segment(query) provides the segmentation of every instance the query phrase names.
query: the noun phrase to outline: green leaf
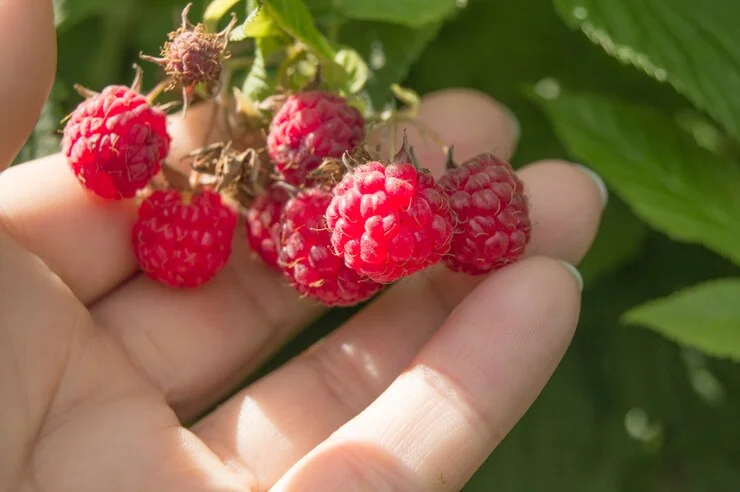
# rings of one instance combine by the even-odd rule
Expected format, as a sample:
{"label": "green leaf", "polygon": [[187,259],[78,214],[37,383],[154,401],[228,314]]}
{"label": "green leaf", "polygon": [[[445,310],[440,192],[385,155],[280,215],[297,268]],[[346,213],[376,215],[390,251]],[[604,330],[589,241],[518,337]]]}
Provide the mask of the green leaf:
{"label": "green leaf", "polygon": [[352,47],[367,61],[370,68],[370,75],[367,85],[368,92],[375,108],[382,108],[392,97],[390,86],[403,80],[407,75],[411,66],[421,54],[425,48],[435,37],[441,27],[441,23],[434,23],[426,25],[419,29],[413,29],[389,23],[353,21],[343,25],[340,38],[343,43]]}
{"label": "green leaf", "polygon": [[348,76],[344,87],[348,93],[353,94],[359,93],[365,86],[369,77],[370,71],[366,62],[356,50],[349,48],[343,48],[338,51],[333,61],[341,67]]}
{"label": "green leaf", "polygon": [[591,40],[600,45],[610,54],[625,62],[633,64],[659,80],[666,80],[698,106],[712,115],[736,138],[740,138],[740,64],[740,43],[737,38],[740,24],[740,11],[736,0],[707,0],[700,2],[693,0],[555,0],[555,5],[568,23],[580,27]]}
{"label": "green leaf", "polygon": [[244,23],[236,27],[230,35],[230,40],[236,42],[249,38],[259,38],[277,35],[281,32],[279,27],[263,8],[258,7],[250,13]]}
{"label": "green leaf", "polygon": [[711,355],[740,361],[740,294],[740,277],[710,281],[678,292],[668,297],[648,302],[630,310],[623,317],[624,321],[649,327],[677,343],[698,349]]}
{"label": "green leaf", "polygon": [[215,31],[221,19],[234,7],[242,0],[212,0],[208,5],[203,16],[204,22],[210,31]]}
{"label": "green leaf", "polygon": [[338,12],[351,19],[374,21],[380,21],[405,25],[410,27],[419,28],[429,23],[443,20],[455,12],[457,8],[457,0],[375,0],[369,1],[347,0],[336,0],[334,6]]}
{"label": "green leaf", "polygon": [[643,220],[677,240],[701,244],[740,264],[740,230],[737,219],[740,214],[740,166],[730,160],[713,154],[701,147],[672,120],[663,114],[647,107],[623,104],[593,96],[563,94],[551,100],[542,99],[541,104],[549,115],[559,136],[574,157],[594,168],[633,209]]}
{"label": "green leaf", "polygon": [[270,66],[269,60],[281,51],[282,45],[278,39],[270,37],[268,38],[259,38],[256,40],[255,55],[255,59],[245,80],[242,89],[244,95],[253,101],[260,101],[269,96],[274,92],[276,81],[276,70]]}
{"label": "green leaf", "polygon": [[310,48],[318,57],[328,60],[333,60],[336,53],[330,42],[321,33],[316,26],[313,18],[310,12],[302,0],[263,0],[263,7],[267,9],[270,16],[287,32]]}

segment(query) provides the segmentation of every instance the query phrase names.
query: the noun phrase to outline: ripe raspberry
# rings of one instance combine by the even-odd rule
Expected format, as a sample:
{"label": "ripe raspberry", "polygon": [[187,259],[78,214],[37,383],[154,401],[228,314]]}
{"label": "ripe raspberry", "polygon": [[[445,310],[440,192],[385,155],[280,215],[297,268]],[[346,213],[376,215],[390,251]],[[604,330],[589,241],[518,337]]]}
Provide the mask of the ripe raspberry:
{"label": "ripe raspberry", "polygon": [[444,260],[450,269],[474,275],[484,274],[515,261],[522,255],[530,239],[531,225],[523,184],[514,172],[510,164],[497,158],[493,154],[485,153],[465,162],[459,167],[448,170],[438,183],[447,194],[458,221],[454,233],[450,255]]}
{"label": "ripe raspberry", "polygon": [[81,103],[71,115],[65,127],[62,144],[62,148],[76,176],[89,190],[106,199],[130,198],[147,185],[152,177],[159,172],[161,163],[168,154],[171,140],[167,132],[165,113],[149,104],[144,96],[132,89],[122,86],[109,86],[99,94],[91,93],[89,98]]}
{"label": "ripe raspberry", "polygon": [[378,162],[371,162],[360,166],[352,173],[347,174],[335,188],[333,201],[327,211],[327,222],[332,232],[332,245],[343,258],[348,266],[380,283],[390,283],[438,262],[450,249],[453,226],[453,216],[447,199],[428,171],[417,169],[414,165],[406,163],[384,165]]}
{"label": "ripe raspberry", "polygon": [[289,197],[287,191],[273,185],[266,193],[260,195],[250,204],[246,214],[246,221],[247,239],[252,250],[270,267],[278,268],[278,250],[275,240],[280,221],[280,217],[284,206]]}
{"label": "ripe raspberry", "polygon": [[292,284],[301,293],[314,298],[328,306],[350,306],[366,301],[381,290],[383,286],[364,277],[346,266],[341,258],[333,253],[330,242],[330,235],[325,222],[324,215],[332,197],[330,192],[320,188],[311,188],[301,192],[286,203],[281,219],[279,260]]}
{"label": "ripe raspberry", "polygon": [[306,184],[307,175],[321,164],[325,158],[340,158],[345,151],[350,151],[360,144],[364,137],[364,119],[358,110],[348,105],[343,98],[333,93],[317,91],[292,94],[274,116],[267,141],[269,154],[277,169],[288,183],[298,186]]}
{"label": "ripe raspberry", "polygon": [[209,281],[226,265],[231,253],[232,241],[237,221],[236,213],[222,203],[220,194],[205,190],[193,194],[170,190],[157,190],[141,204],[133,231],[133,242],[134,252],[143,271],[153,279],[173,287],[196,287]]}
{"label": "ripe raspberry", "polygon": [[205,83],[207,87],[212,88],[216,86],[220,79],[223,69],[222,62],[228,56],[226,49],[228,37],[236,22],[234,17],[228,27],[219,33],[209,33],[203,24],[193,25],[189,20],[189,13],[193,4],[189,4],[182,12],[182,25],[175,31],[168,34],[169,41],[164,44],[161,51],[161,59],[145,55],[139,55],[142,59],[155,63],[161,66],[172,79],[171,88],[180,83],[186,91],[200,83]]}

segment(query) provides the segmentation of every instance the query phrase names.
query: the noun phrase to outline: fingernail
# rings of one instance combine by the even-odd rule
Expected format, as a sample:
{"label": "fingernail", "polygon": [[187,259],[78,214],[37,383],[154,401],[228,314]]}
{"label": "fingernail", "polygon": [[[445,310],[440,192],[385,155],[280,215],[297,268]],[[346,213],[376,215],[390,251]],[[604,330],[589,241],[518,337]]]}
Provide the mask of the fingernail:
{"label": "fingernail", "polygon": [[579,168],[587,175],[592,179],[597,186],[599,190],[603,205],[606,206],[608,202],[609,194],[606,184],[603,180],[596,172],[589,168],[580,164],[576,166]]}
{"label": "fingernail", "polygon": [[579,287],[579,291],[583,291],[584,283],[583,278],[579,270],[572,264],[562,260],[560,260],[561,264],[569,271],[570,271],[575,278]]}

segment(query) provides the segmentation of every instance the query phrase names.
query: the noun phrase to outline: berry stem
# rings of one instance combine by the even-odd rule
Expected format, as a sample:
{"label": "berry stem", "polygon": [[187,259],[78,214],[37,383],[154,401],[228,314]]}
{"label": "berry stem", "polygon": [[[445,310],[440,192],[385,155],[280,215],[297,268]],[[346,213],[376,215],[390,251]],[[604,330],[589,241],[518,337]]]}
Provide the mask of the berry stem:
{"label": "berry stem", "polygon": [[186,117],[191,104],[191,100],[193,99],[193,94],[196,90],[196,86],[183,86],[181,90],[182,94],[183,107],[182,112],[182,119],[184,120]]}
{"label": "berry stem", "polygon": [[418,128],[422,136],[431,138],[434,143],[438,146],[442,153],[447,154],[449,151],[450,146],[446,143],[439,133],[434,130],[430,127],[417,119],[409,118],[405,118],[403,119]]}
{"label": "berry stem", "polygon": [[296,196],[300,191],[298,188],[286,182],[281,180],[276,180],[272,185],[276,187],[284,190],[291,196]]}
{"label": "berry stem", "polygon": [[421,169],[417,159],[414,153],[413,147],[410,145],[407,133],[408,132],[404,129],[402,145],[401,147],[394,157],[393,156],[392,162],[396,164],[406,163],[410,163],[417,169]]}
{"label": "berry stem", "polygon": [[395,155],[393,149],[395,148],[397,137],[397,124],[395,119],[391,119],[389,127],[389,144],[388,146],[390,154],[390,160],[394,160],[393,159]]}
{"label": "berry stem", "polygon": [[262,164],[256,149],[249,148],[245,152],[239,156],[239,158],[243,165],[249,158],[250,181],[258,191],[263,191],[260,183],[259,182],[259,176],[262,169]]}
{"label": "berry stem", "polygon": [[189,2],[184,8],[181,14],[181,24],[184,29],[191,29],[195,26],[190,22],[189,18],[189,14],[193,6],[193,2]]}
{"label": "berry stem", "polygon": [[170,77],[166,77],[165,79],[160,82],[147,94],[146,99],[149,104],[153,104],[156,99],[171,85],[172,81]]}
{"label": "berry stem", "polygon": [[[131,86],[132,90],[137,93],[141,93],[143,84],[144,73],[142,67],[137,64],[132,64],[135,72],[135,76]],[[153,102],[148,100],[150,104]]]}
{"label": "berry stem", "polygon": [[151,56],[142,52],[138,55],[141,60],[150,62],[156,64],[160,66],[164,66],[166,64],[166,60],[164,58]]}
{"label": "berry stem", "polygon": [[455,169],[459,167],[459,164],[454,160],[453,153],[454,149],[454,145],[450,145],[448,149],[447,154],[446,164],[445,166],[447,170]]}
{"label": "berry stem", "polygon": [[181,101],[170,101],[170,102],[157,106],[158,109],[163,112],[166,113],[172,109],[181,105]]}
{"label": "berry stem", "polygon": [[87,88],[79,84],[74,84],[73,89],[84,98],[87,99],[93,98],[99,95],[100,94]]}
{"label": "berry stem", "polygon": [[217,34],[217,37],[225,40],[223,48],[222,53],[227,49],[228,39],[233,29],[235,28],[238,21],[236,14],[232,12],[230,21],[226,28]]}
{"label": "berry stem", "polygon": [[346,171],[351,173],[357,166],[357,161],[351,157],[351,155],[347,152],[345,152],[342,156],[341,160],[344,167],[345,167]]}

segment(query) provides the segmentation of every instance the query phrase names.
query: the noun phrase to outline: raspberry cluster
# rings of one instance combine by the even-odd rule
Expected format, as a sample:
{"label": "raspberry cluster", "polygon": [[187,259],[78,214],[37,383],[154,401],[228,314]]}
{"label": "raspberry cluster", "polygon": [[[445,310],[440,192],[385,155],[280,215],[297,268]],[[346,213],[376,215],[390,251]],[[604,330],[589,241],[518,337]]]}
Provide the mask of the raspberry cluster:
{"label": "raspberry cluster", "polygon": [[[174,288],[197,288],[213,280],[228,264],[235,238],[268,268],[277,271],[299,294],[329,306],[352,306],[367,301],[390,284],[437,264],[474,276],[487,273],[520,259],[529,241],[531,226],[524,187],[511,166],[492,154],[482,154],[457,166],[450,157],[447,172],[437,180],[416,158],[407,139],[392,160],[380,160],[366,145],[366,119],[346,95],[314,87],[277,94],[266,104],[250,106],[248,112],[227,114],[227,121],[240,123],[233,131],[238,137],[201,148],[188,155],[190,169],[167,160],[172,140],[167,129],[166,106],[153,104],[162,93],[181,85],[187,104],[199,85],[209,89],[220,85],[228,35],[235,21],[219,34],[209,34],[202,24],[194,26],[188,21],[189,6],[183,13],[182,24],[162,47],[162,59],[143,57],[162,66],[169,77],[148,94],[141,94],[141,68],[131,88],[113,84],[99,93],[79,88],[85,99],[66,120],[62,147],[73,173],[88,191],[106,200],[137,200],[139,207],[131,235],[133,252],[143,273],[156,282]],[[240,215],[244,221],[244,235],[235,236]]]}

